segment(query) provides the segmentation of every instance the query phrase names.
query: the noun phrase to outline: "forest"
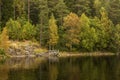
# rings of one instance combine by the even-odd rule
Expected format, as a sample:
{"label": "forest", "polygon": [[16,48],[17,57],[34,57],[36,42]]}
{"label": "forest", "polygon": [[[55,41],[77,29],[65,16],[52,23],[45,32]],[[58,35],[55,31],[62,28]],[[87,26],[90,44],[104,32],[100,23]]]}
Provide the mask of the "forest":
{"label": "forest", "polygon": [[57,49],[61,51],[66,51],[91,52],[95,51],[112,52],[120,52],[120,0],[0,0],[0,51],[3,51],[8,49],[8,45],[7,41],[11,40],[16,41],[24,41],[28,40],[35,41],[39,42],[40,46],[43,47],[50,49]]}

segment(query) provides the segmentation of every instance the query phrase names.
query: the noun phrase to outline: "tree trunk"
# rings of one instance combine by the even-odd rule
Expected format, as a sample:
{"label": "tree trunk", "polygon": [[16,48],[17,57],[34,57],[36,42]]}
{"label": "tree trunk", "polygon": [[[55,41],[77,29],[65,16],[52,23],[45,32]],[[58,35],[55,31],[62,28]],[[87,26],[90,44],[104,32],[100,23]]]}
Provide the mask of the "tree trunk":
{"label": "tree trunk", "polygon": [[15,1],[14,3],[14,21],[16,16],[15,7]]}
{"label": "tree trunk", "polygon": [[43,25],[42,18],[41,16],[40,21],[41,19],[40,23],[41,21],[40,26],[40,46],[42,46],[42,29]]}
{"label": "tree trunk", "polygon": [[30,19],[30,0],[28,0],[28,22]]}
{"label": "tree trunk", "polygon": [[1,14],[2,13],[1,10],[1,2],[0,4],[0,27],[1,25],[1,21],[2,23],[1,19],[2,15]]}

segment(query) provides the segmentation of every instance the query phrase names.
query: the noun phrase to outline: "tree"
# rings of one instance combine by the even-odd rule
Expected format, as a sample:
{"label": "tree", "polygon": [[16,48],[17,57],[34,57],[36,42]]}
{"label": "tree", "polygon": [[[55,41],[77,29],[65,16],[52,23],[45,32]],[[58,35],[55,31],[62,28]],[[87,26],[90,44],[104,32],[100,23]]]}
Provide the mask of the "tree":
{"label": "tree", "polygon": [[39,34],[40,39],[39,37],[40,41],[40,45],[42,46],[47,43],[45,42],[47,39],[48,23],[48,17],[49,11],[48,7],[47,0],[40,0],[39,5],[39,11],[40,9],[39,16],[39,22],[40,26],[39,24],[40,28],[39,26],[40,30],[39,28],[40,36]]}
{"label": "tree", "polygon": [[57,18],[59,25],[63,25],[63,17],[68,16],[66,15],[70,12],[69,11],[65,3],[64,4],[64,0],[59,0],[58,4],[56,5],[54,9],[55,9],[55,14]]}
{"label": "tree", "polygon": [[10,19],[6,24],[6,25],[8,32],[8,36],[9,34],[10,39],[15,40],[30,40],[34,39],[34,38],[36,34],[36,29],[34,25],[33,25],[29,22],[23,19],[14,20]]}
{"label": "tree", "polygon": [[80,21],[81,25],[80,23],[81,28],[80,37],[80,46],[83,50],[87,51],[85,50],[89,51],[93,51],[93,50],[98,39],[98,37],[96,33],[96,29],[95,31],[94,27],[90,27],[90,19],[84,14],[82,14],[80,18]]}
{"label": "tree", "polygon": [[27,0],[27,5],[28,5],[27,9],[28,21],[30,21],[30,0]]}
{"label": "tree", "polygon": [[8,43],[9,39],[7,32],[7,28],[5,27],[2,32],[0,36],[0,49],[4,50],[6,53],[9,47],[9,41]]}
{"label": "tree", "polygon": [[0,0],[0,26],[1,28],[1,21],[2,23],[1,19],[2,15],[1,14],[2,14],[1,9],[2,4],[2,0]]}
{"label": "tree", "polygon": [[30,3],[30,19],[32,23],[32,24],[37,25],[39,22],[40,21],[39,18],[40,11],[39,6],[42,6],[40,3],[41,0],[31,0]]}
{"label": "tree", "polygon": [[65,33],[65,37],[64,35],[66,42],[66,46],[69,47],[70,51],[71,50],[73,49],[73,45],[78,45],[79,43],[79,37],[80,29],[79,22],[79,18],[75,13],[71,13],[65,17],[64,20],[64,25]]}
{"label": "tree", "polygon": [[100,12],[99,12],[102,6],[102,4],[100,0],[96,0],[94,1],[94,5],[95,15],[99,17],[100,17]]}
{"label": "tree", "polygon": [[110,0],[109,13],[109,17],[113,22],[114,24],[118,24],[120,21],[120,13],[119,15],[120,11],[120,0],[112,0],[111,2]]}
{"label": "tree", "polygon": [[50,48],[48,49],[54,49],[54,47],[58,42],[59,37],[58,34],[58,28],[56,24],[56,21],[53,14],[52,15],[49,21],[49,41],[48,41]]}
{"label": "tree", "polygon": [[[74,12],[78,15],[82,15],[82,13],[84,13],[88,15],[89,17],[91,14],[90,1],[91,0],[76,0],[74,3],[73,8],[73,12]],[[72,6],[72,5],[71,4],[71,6]]]}
{"label": "tree", "polygon": [[1,10],[2,14],[2,18],[1,16],[2,23],[2,27],[4,27],[6,23],[9,19],[14,17],[13,8],[12,4],[13,6],[13,0],[2,0],[2,4],[5,4],[3,5],[2,6]]}
{"label": "tree", "polygon": [[102,30],[104,34],[102,38],[101,36],[101,47],[104,48],[104,49],[110,47],[108,46],[110,42],[110,38],[111,34],[110,36],[112,25],[113,27],[113,24],[108,17],[107,13],[105,9],[105,8],[102,7],[100,11],[101,17],[100,21],[101,25],[101,26],[103,30]]}
{"label": "tree", "polygon": [[21,29],[21,24],[17,21],[11,19],[6,23],[7,31],[8,29],[8,34],[10,38],[10,39],[15,40],[19,40],[20,39]]}
{"label": "tree", "polygon": [[14,0],[13,4],[14,10],[14,19],[16,19],[18,17],[22,17],[25,13],[25,1],[24,0],[20,1],[22,0]]}
{"label": "tree", "polygon": [[58,4],[59,0],[48,0],[48,2],[49,14],[50,16],[53,12],[54,14],[54,7]]}
{"label": "tree", "polygon": [[22,40],[30,40],[34,39],[34,38],[36,34],[36,30],[35,26],[30,23],[31,22],[27,22],[22,26],[22,30],[20,34],[21,34],[22,38]]}
{"label": "tree", "polygon": [[117,24],[114,29],[113,32],[112,36],[113,34],[113,39],[112,37],[113,40],[113,44],[111,45],[113,49],[114,47],[115,51],[116,52],[120,52],[120,24]]}

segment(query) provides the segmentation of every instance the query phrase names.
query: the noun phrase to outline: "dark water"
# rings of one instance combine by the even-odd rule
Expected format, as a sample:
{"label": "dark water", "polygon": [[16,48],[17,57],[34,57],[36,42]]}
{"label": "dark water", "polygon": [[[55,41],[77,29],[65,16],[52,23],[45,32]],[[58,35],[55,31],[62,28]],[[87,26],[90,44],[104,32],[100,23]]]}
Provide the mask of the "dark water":
{"label": "dark water", "polygon": [[60,58],[55,58],[57,57],[49,58],[14,58],[5,60],[1,60],[0,63],[0,80],[120,80],[120,58],[115,56],[111,56],[113,57],[78,57]]}

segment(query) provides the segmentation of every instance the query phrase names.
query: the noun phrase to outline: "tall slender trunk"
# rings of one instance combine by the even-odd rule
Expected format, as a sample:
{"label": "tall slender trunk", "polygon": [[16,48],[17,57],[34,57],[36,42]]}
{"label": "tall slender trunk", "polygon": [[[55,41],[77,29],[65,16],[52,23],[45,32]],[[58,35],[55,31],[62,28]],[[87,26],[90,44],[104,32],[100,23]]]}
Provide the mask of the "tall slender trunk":
{"label": "tall slender trunk", "polygon": [[28,0],[28,22],[30,19],[30,0]]}
{"label": "tall slender trunk", "polygon": [[15,0],[14,2],[14,21],[16,16],[15,7]]}
{"label": "tall slender trunk", "polygon": [[0,27],[1,25],[1,21],[2,23],[1,19],[2,15],[1,14],[2,13],[1,10],[1,2],[0,4]]}
{"label": "tall slender trunk", "polygon": [[40,20],[41,24],[40,25],[40,46],[42,46],[42,33],[43,21],[41,16]]}

